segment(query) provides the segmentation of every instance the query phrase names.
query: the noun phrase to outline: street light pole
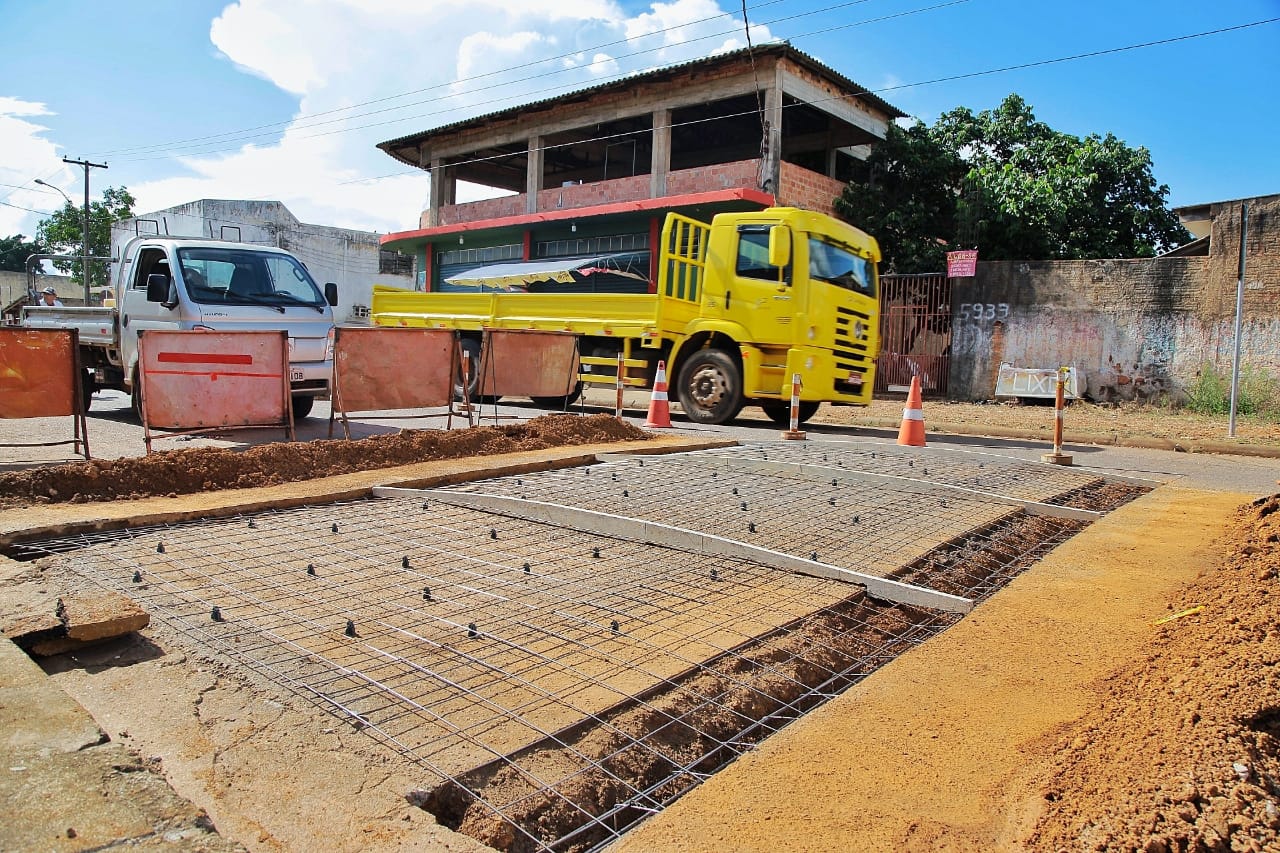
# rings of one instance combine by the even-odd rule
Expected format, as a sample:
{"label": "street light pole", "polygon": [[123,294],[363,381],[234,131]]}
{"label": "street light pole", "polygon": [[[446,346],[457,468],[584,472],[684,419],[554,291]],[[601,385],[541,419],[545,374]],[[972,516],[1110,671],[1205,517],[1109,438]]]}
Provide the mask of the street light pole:
{"label": "street light pole", "polygon": [[43,180],[38,178],[34,179],[34,184],[42,185],[53,189],[61,195],[69,206],[74,208],[74,204],[66,193],[58,187]]}
{"label": "street light pole", "polygon": [[65,157],[62,162],[82,166],[84,170],[83,242],[83,265],[82,272],[84,291],[84,305],[90,305],[90,260],[89,227],[90,212],[89,201],[89,169],[94,168],[108,168],[107,164],[100,164],[92,163],[86,160],[77,160]]}

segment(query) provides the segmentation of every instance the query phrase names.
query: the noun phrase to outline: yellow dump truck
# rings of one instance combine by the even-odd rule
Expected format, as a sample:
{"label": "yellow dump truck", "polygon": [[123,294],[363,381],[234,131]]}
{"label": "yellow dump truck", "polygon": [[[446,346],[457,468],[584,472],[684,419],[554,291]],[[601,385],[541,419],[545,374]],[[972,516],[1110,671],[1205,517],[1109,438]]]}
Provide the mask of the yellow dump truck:
{"label": "yellow dump truck", "polygon": [[661,237],[655,293],[421,292],[375,286],[370,314],[376,325],[461,329],[466,358],[477,359],[481,333],[486,329],[566,330],[578,335],[585,371],[601,372],[602,366],[622,352],[633,385],[651,383],[658,361],[666,359],[671,390],[690,420],[717,425],[732,420],[745,405],[758,405],[780,425],[788,422],[793,374],[801,377],[800,420],[809,419],[822,402],[865,406],[871,398],[878,345],[878,244],[871,236],[830,216],[793,208],[769,208],[765,210],[717,214],[709,225],[672,212],[667,215]]}

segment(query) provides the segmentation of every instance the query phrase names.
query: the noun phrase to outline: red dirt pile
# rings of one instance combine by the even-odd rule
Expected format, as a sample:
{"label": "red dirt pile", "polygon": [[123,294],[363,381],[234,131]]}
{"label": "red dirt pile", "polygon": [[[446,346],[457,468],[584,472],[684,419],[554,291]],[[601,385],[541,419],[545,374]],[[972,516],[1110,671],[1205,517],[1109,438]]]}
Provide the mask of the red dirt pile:
{"label": "red dirt pile", "polygon": [[562,414],[543,416],[520,424],[441,431],[408,431],[353,440],[327,440],[259,445],[247,449],[201,448],[162,451],[144,457],[74,463],[26,471],[0,473],[0,507],[53,502],[84,502],[216,491],[221,489],[258,487],[428,461],[543,449],[547,448],[646,439],[648,433],[608,415],[581,416]]}
{"label": "red dirt pile", "polygon": [[1041,785],[1043,812],[1027,843],[1036,850],[1096,850],[1171,853],[1175,851],[1259,851],[1280,849],[1280,520],[1280,494],[1245,505],[1237,515],[1228,563],[1186,587],[1184,600],[1171,604],[1168,620],[1154,627],[1148,654],[1101,684],[1099,709],[1061,734],[1056,767]]}

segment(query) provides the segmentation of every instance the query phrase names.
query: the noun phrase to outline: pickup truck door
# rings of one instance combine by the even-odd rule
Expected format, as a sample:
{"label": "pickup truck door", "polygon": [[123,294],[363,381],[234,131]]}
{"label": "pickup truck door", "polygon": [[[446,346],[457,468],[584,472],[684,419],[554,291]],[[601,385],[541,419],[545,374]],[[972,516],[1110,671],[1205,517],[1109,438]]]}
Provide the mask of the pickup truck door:
{"label": "pickup truck door", "polygon": [[727,292],[728,298],[727,315],[748,328],[752,343],[790,345],[793,339],[793,314],[800,308],[793,304],[792,264],[779,268],[768,263],[769,226],[745,225],[738,229],[734,267]]}
{"label": "pickup truck door", "polygon": [[123,289],[120,311],[121,339],[121,353],[125,368],[126,375],[131,381],[138,356],[138,331],[150,329],[163,329],[172,330],[181,328],[180,320],[184,312],[184,306],[179,292],[180,303],[172,308],[166,308],[163,303],[147,301],[147,278],[152,273],[166,275],[172,282],[172,272],[168,254],[165,248],[144,245],[138,249],[127,275],[128,286]]}

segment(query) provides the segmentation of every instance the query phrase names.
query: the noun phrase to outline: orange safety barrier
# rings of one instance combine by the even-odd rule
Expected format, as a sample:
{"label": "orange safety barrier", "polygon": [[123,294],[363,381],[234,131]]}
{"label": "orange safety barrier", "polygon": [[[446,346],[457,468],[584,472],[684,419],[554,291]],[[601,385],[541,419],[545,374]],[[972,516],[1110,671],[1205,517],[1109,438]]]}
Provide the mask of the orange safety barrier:
{"label": "orange safety barrier", "polygon": [[567,403],[578,387],[580,367],[576,335],[571,333],[528,330],[485,330],[481,353],[479,397],[522,396],[545,402],[560,400]]}
{"label": "orange safety barrier", "polygon": [[288,364],[288,337],[285,331],[194,331],[144,330],[139,332],[140,401],[147,452],[151,453],[152,429],[164,430],[168,437],[234,429],[273,427],[285,429],[289,442],[294,440]]}
{"label": "orange safety barrier", "polygon": [[918,376],[913,375],[896,444],[906,446],[926,446],[926,437],[922,406],[921,384]]}
{"label": "orange safety barrier", "polygon": [[[451,428],[452,416],[453,376],[460,359],[456,333],[451,330],[389,327],[338,327],[335,331],[333,401],[328,432],[332,438],[334,417],[341,419],[346,439],[351,439],[349,416],[354,413],[449,407],[447,428]],[[436,415],[418,415],[413,417],[431,417]]]}
{"label": "orange safety barrier", "polygon": [[75,453],[90,459],[83,392],[85,376],[79,361],[78,331],[71,329],[44,329],[0,328],[0,419],[18,419],[69,416],[73,418],[73,436],[70,440],[0,445],[4,447],[47,447],[71,444]]}

